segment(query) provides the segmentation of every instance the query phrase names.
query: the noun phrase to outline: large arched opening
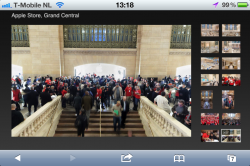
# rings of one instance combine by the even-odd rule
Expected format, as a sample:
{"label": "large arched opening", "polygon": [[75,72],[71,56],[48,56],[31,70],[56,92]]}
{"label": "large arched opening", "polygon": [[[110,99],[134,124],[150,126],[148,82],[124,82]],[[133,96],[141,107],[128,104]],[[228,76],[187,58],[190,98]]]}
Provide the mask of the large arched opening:
{"label": "large arched opening", "polygon": [[191,75],[191,65],[185,65],[187,66],[182,66],[177,68],[176,71],[176,76],[177,76],[181,75],[182,77]]}
{"label": "large arched opening", "polygon": [[120,80],[124,77],[126,77],[126,68],[121,66],[111,64],[101,63],[90,63],[92,64],[87,64],[74,67],[74,75],[77,76],[82,76],[90,73],[91,74],[95,73],[96,74],[100,76],[112,75],[113,74],[116,79],[120,79]]}
{"label": "large arched opening", "polygon": [[14,65],[12,64],[11,74],[12,78],[14,75],[15,77],[21,75],[23,75],[23,67],[22,66]]}

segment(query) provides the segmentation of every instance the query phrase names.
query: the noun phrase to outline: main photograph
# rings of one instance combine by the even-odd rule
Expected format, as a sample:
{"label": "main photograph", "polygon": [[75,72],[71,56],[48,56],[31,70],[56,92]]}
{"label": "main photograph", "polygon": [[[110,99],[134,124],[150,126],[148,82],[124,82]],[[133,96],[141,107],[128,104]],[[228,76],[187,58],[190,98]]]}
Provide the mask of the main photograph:
{"label": "main photograph", "polygon": [[11,85],[11,137],[17,137],[191,137],[191,25],[11,25],[11,32],[12,58]]}

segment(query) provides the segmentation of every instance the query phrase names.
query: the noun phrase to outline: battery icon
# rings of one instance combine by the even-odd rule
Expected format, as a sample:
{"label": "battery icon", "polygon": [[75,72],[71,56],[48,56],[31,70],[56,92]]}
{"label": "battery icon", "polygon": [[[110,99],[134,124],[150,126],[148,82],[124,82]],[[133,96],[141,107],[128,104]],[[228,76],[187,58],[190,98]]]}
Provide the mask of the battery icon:
{"label": "battery icon", "polygon": [[246,7],[250,5],[246,2],[238,2],[238,7]]}

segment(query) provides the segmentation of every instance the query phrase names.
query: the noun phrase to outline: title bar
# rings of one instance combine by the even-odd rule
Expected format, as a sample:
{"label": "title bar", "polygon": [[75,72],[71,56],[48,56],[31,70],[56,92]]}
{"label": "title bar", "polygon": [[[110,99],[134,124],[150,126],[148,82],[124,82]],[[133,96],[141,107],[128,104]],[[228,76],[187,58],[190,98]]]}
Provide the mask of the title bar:
{"label": "title bar", "polygon": [[128,1],[118,0],[80,0],[82,1],[76,0],[61,0],[57,1],[53,0],[48,1],[44,0],[28,1],[22,1],[4,0],[0,0],[0,4],[1,6],[0,10],[72,10],[70,11],[79,10],[209,10],[213,11],[220,10],[250,10],[250,1],[248,0],[229,1],[225,0],[202,0],[204,1],[198,0],[155,0],[151,1],[139,0],[132,0]]}

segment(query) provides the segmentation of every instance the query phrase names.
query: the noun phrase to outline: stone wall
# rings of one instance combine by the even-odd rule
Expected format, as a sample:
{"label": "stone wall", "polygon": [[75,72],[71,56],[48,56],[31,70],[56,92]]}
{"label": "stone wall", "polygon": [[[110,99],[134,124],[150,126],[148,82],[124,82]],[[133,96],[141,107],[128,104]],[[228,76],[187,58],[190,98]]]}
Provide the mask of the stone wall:
{"label": "stone wall", "polygon": [[137,48],[135,49],[112,49],[78,48],[63,48],[63,25],[28,25],[29,31],[30,48],[12,48],[12,64],[18,65],[23,67],[24,78],[31,76],[33,78],[38,75],[46,75],[48,74],[54,77],[57,77],[61,75],[72,76],[74,75],[74,67],[90,63],[102,63],[113,64],[125,67],[126,69],[127,76],[135,77],[139,74],[143,77],[157,77],[160,79],[167,75],[175,76],[177,67],[183,66],[191,64],[191,50],[179,49],[181,50],[174,49],[170,49],[171,30],[172,26],[170,25],[138,25]]}
{"label": "stone wall", "polygon": [[176,74],[176,68],[187,65],[191,65],[191,50],[181,49],[180,50],[176,49],[170,49],[170,45],[172,25],[142,25],[141,30],[141,43],[140,48],[141,46],[140,53],[141,58],[140,69],[140,75],[143,77],[158,77],[158,79],[161,79],[167,75],[171,75],[173,78]]}
{"label": "stone wall", "polygon": [[22,50],[25,48],[12,48],[16,51],[12,55],[12,64],[18,65],[23,67],[24,78],[26,78],[31,75],[32,79],[36,76],[41,75],[45,75],[49,74],[53,77],[58,77],[60,74],[60,59],[59,26],[57,25],[29,25],[28,28],[29,32],[30,48],[29,47],[30,53],[28,54],[21,54],[16,50]]}

